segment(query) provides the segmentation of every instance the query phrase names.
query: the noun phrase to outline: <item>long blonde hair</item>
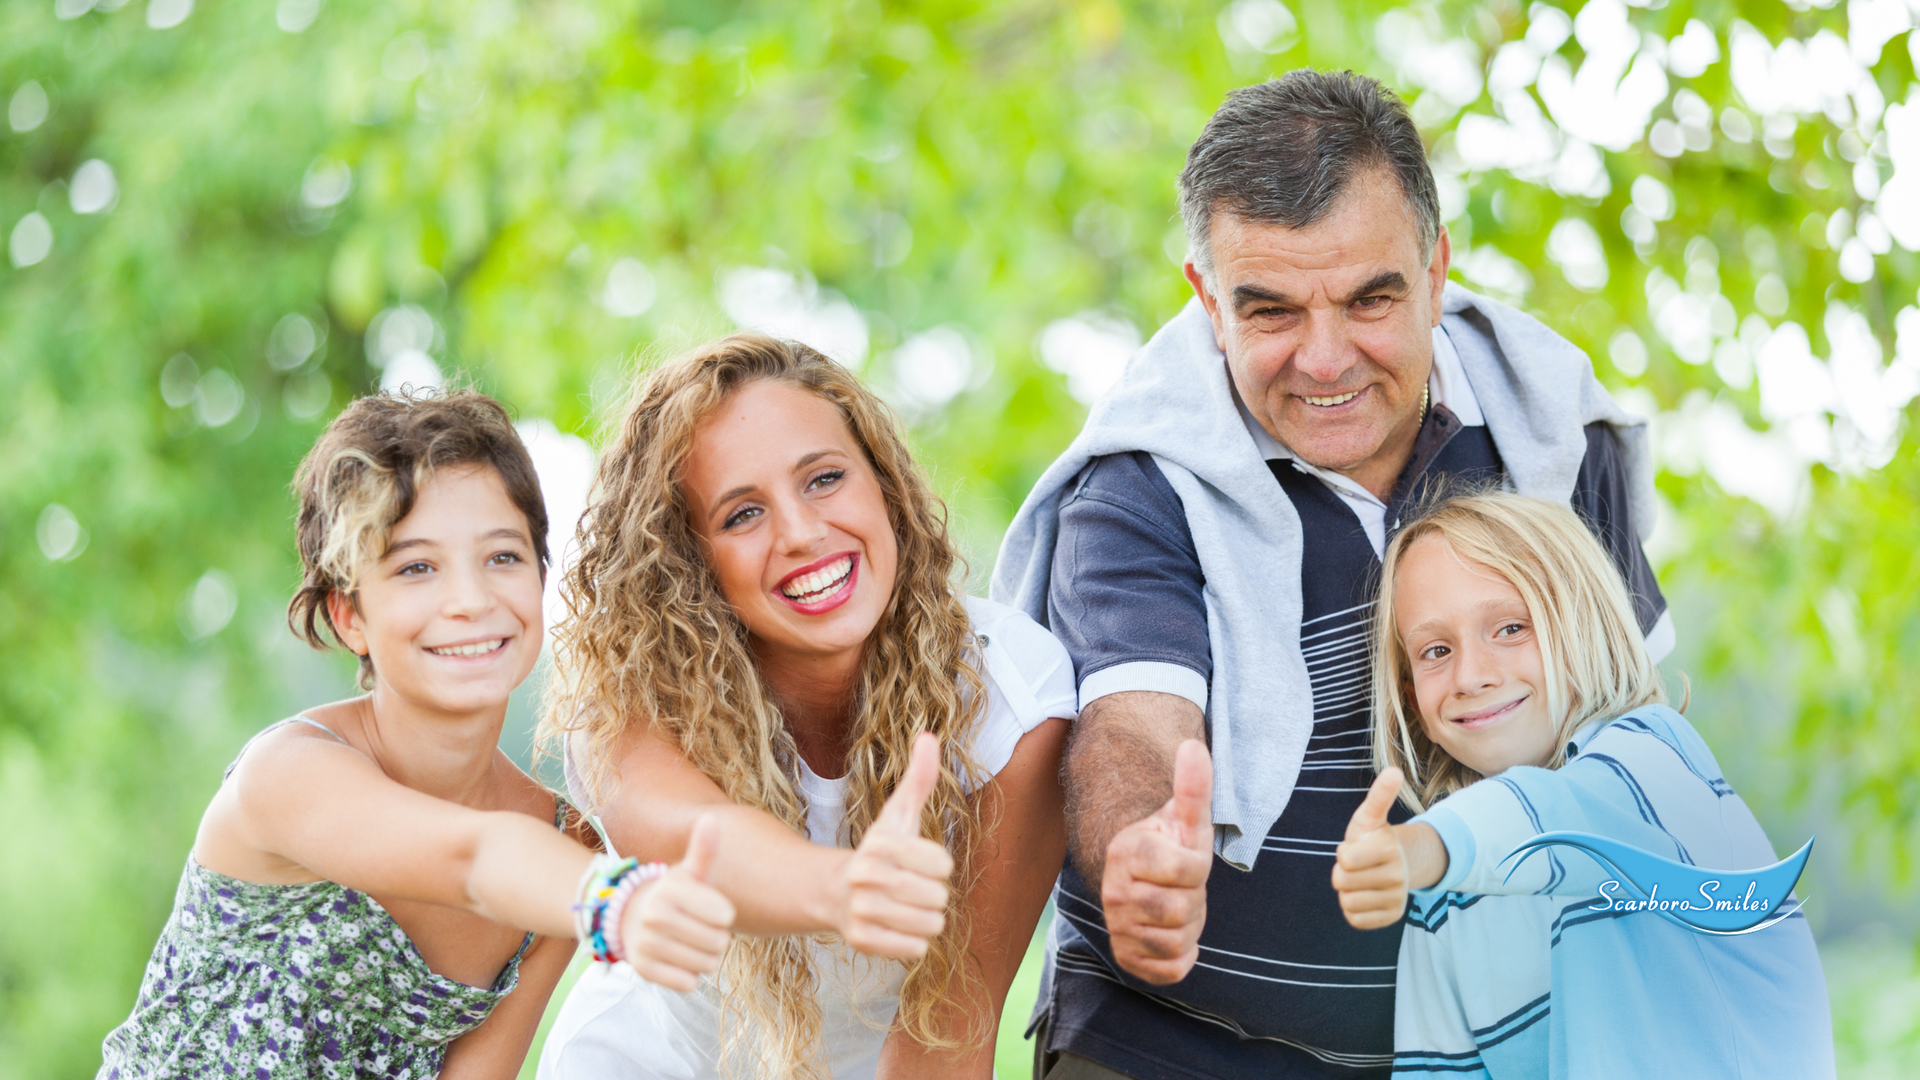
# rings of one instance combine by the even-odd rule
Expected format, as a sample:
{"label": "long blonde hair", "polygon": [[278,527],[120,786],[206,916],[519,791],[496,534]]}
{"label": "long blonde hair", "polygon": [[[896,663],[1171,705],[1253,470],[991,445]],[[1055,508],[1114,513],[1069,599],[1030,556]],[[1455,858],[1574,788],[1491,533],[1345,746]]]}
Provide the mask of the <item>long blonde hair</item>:
{"label": "long blonde hair", "polygon": [[1626,587],[1616,566],[1582,521],[1567,506],[1516,494],[1497,492],[1447,498],[1402,529],[1385,548],[1373,637],[1373,759],[1376,770],[1395,765],[1406,775],[1401,800],[1415,812],[1483,777],[1429,740],[1411,701],[1411,663],[1396,627],[1395,588],[1403,559],[1412,545],[1429,536],[1443,540],[1457,557],[1500,575],[1520,593],[1533,624],[1545,671],[1548,716],[1558,719],[1555,751],[1546,768],[1561,767],[1570,735],[1593,718],[1618,715],[1645,704],[1667,702],[1665,687],[1645,645]]}
{"label": "long blonde hair", "polygon": [[[895,1024],[926,1045],[950,1049],[977,1044],[986,1030],[967,957],[968,921],[960,900],[971,877],[969,849],[984,827],[967,793],[984,779],[970,748],[987,697],[968,616],[953,578],[961,560],[948,535],[945,508],[913,461],[891,410],[847,370],[804,344],[738,333],[665,363],[641,381],[599,466],[593,500],[578,529],[579,557],[562,582],[569,614],[556,631],[554,684],[541,723],[542,744],[552,749],[579,735],[597,788],[615,742],[638,725],[677,747],[735,803],[766,811],[804,835],[806,816],[795,741],[750,651],[746,627],[724,597],[694,527],[680,484],[698,423],[749,383],[775,380],[836,405],[877,476],[899,549],[895,589],[865,649],[848,754],[847,834],[856,846],[904,774],[917,732],[939,735],[944,767],[923,819],[953,850],[959,865],[945,929],[908,971]],[[725,1061],[753,1060],[766,1075],[819,1077],[821,1012],[809,937],[737,937],[722,964],[727,1009],[748,1023],[727,1025]],[[971,1018],[958,1032],[939,1021],[943,1006]]]}

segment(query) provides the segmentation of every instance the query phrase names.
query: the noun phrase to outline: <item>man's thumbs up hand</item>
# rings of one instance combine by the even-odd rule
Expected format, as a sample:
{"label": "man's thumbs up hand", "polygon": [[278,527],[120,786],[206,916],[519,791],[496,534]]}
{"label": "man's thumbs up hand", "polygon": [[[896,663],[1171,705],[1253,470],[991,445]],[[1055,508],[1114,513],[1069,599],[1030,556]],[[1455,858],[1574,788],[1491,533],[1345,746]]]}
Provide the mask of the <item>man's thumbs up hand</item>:
{"label": "man's thumbs up hand", "polygon": [[1211,817],[1212,767],[1207,747],[1194,739],[1181,743],[1175,757],[1173,796],[1155,813],[1121,829],[1108,846],[1101,885],[1102,903],[1116,961],[1127,971],[1152,984],[1171,984],[1184,978],[1198,959],[1198,940],[1206,919],[1206,882],[1212,863],[1213,830]]}
{"label": "man's thumbs up hand", "polygon": [[1408,860],[1395,826],[1388,824],[1387,816],[1404,780],[1400,769],[1391,766],[1376,777],[1360,807],[1353,814],[1346,829],[1345,840],[1337,847],[1332,882],[1347,920],[1354,928],[1371,929],[1391,925],[1403,916],[1409,889]]}
{"label": "man's thumbs up hand", "polygon": [[949,877],[955,862],[942,844],[922,836],[920,816],[940,776],[939,740],[929,733],[918,735],[906,773],[842,870],[843,894],[840,933],[857,951],[908,961],[925,955],[929,940],[944,929]]}

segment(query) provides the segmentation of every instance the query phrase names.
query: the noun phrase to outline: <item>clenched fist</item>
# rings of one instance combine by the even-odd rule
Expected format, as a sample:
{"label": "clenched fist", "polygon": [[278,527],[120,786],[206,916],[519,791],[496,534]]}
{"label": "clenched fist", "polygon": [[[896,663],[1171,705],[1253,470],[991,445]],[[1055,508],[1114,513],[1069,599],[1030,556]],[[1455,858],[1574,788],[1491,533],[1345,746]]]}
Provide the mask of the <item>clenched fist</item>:
{"label": "clenched fist", "polygon": [[1357,929],[1374,929],[1392,925],[1404,915],[1409,890],[1429,887],[1441,881],[1447,867],[1447,852],[1436,831],[1423,822],[1390,825],[1386,818],[1405,778],[1398,768],[1390,767],[1377,775],[1366,797],[1349,821],[1344,840],[1337,848],[1332,881],[1347,921]]}
{"label": "clenched fist", "polygon": [[1198,940],[1206,919],[1206,883],[1214,857],[1211,812],[1212,766],[1207,747],[1194,739],[1182,742],[1176,753],[1173,796],[1157,812],[1120,830],[1108,845],[1101,887],[1101,898],[1115,959],[1127,971],[1148,982],[1163,985],[1178,982],[1188,974],[1198,958]]}
{"label": "clenched fist", "polygon": [[851,946],[863,953],[903,960],[916,960],[927,952],[929,940],[943,931],[954,859],[941,844],[921,835],[920,815],[940,775],[938,739],[924,732],[916,740],[907,772],[845,865],[842,878],[842,908],[838,930]]}
{"label": "clenched fist", "polygon": [[708,815],[695,823],[683,860],[657,880],[643,887],[627,906],[620,921],[627,962],[645,979],[681,992],[693,991],[700,975],[716,972],[729,940],[735,912],[730,900],[707,882],[719,838],[718,822]]}

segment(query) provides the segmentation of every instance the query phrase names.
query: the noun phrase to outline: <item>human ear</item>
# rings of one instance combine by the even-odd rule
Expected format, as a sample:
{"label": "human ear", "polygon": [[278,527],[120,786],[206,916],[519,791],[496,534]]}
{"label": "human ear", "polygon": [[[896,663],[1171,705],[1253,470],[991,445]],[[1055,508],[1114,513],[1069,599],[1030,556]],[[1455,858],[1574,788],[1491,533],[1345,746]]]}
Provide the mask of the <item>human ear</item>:
{"label": "human ear", "polygon": [[361,623],[361,616],[353,597],[337,589],[330,592],[327,597],[327,613],[336,637],[358,656],[365,656],[368,651],[365,631]]}
{"label": "human ear", "polygon": [[1441,323],[1443,308],[1443,295],[1451,260],[1450,238],[1446,228],[1442,225],[1438,232],[1427,270],[1431,299],[1431,325],[1437,328]]}
{"label": "human ear", "polygon": [[1183,266],[1183,273],[1203,305],[1213,325],[1216,339],[1216,346],[1225,352],[1225,341],[1221,314],[1217,298],[1213,295],[1208,278],[1190,258]]}

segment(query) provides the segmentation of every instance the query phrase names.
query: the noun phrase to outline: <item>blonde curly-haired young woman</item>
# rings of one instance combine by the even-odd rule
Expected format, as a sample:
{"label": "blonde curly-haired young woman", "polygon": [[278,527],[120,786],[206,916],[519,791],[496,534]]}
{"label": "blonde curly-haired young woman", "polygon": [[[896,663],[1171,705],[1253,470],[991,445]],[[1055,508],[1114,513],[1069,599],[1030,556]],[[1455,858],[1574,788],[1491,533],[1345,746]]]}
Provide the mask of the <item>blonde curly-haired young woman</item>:
{"label": "blonde curly-haired young woman", "polygon": [[674,860],[700,814],[718,815],[727,836],[709,878],[737,907],[736,938],[718,976],[684,997],[603,966],[588,971],[566,1001],[541,1059],[541,1078],[989,1077],[999,1012],[1065,852],[1058,763],[1076,703],[1072,663],[1063,647],[1023,613],[963,594],[942,505],[913,461],[890,410],[850,372],[806,346],[743,333],[658,367],[640,385],[604,458],[566,589],[571,615],[559,630],[555,682],[543,732],[566,757],[571,785],[623,855]]}

